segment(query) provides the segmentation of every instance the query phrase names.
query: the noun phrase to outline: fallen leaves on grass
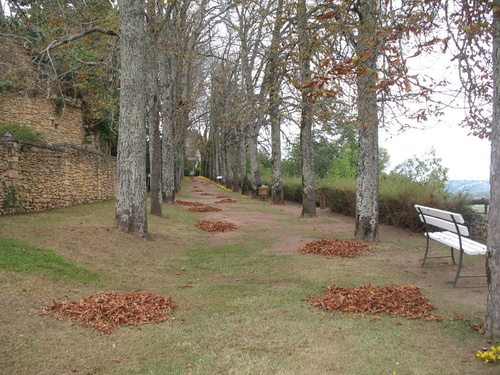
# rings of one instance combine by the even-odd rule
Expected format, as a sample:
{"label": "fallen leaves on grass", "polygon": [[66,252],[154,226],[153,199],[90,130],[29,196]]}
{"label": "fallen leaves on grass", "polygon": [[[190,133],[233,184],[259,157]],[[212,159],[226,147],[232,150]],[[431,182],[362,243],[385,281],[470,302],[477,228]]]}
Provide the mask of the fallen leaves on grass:
{"label": "fallen leaves on grass", "polygon": [[72,321],[86,327],[91,327],[108,334],[114,332],[114,327],[120,325],[134,325],[145,324],[151,322],[159,322],[167,320],[167,311],[179,308],[171,298],[147,292],[133,292],[126,294],[120,294],[116,292],[106,293],[100,294],[96,296],[92,295],[84,298],[77,302],[73,301],[54,301],[52,305],[47,307],[41,307],[41,314],[62,315],[68,315],[72,317]]}
{"label": "fallen leaves on grass", "polygon": [[229,222],[219,221],[200,221],[196,223],[196,225],[199,229],[210,232],[226,232],[235,230],[239,228],[239,227],[234,224]]}
{"label": "fallen leaves on grass", "polygon": [[217,199],[230,198],[230,196],[226,195],[220,195],[216,196]]}
{"label": "fallen leaves on grass", "polygon": [[188,201],[176,200],[175,203],[180,205],[191,206],[204,206],[204,204],[200,202],[192,202]]}
{"label": "fallen leaves on grass", "polygon": [[222,211],[221,209],[217,207],[207,206],[196,206],[188,208],[188,211],[195,212],[217,212]]}
{"label": "fallen leaves on grass", "polygon": [[406,286],[401,286],[393,284],[385,287],[375,287],[370,284],[369,285],[352,288],[348,287],[334,286],[329,286],[325,288],[324,295],[313,297],[305,301],[313,306],[321,308],[325,310],[333,310],[359,313],[363,315],[368,314],[377,314],[393,316],[403,316],[409,319],[416,319],[420,318],[426,321],[435,320],[441,321],[443,319],[432,315],[431,311],[435,309],[427,297],[421,295],[419,288],[410,284]]}
{"label": "fallen leaves on grass", "polygon": [[480,334],[484,334],[485,333],[484,326],[484,322],[479,322],[481,323],[474,324],[470,324],[469,327],[475,330]]}
{"label": "fallen leaves on grass", "polygon": [[347,240],[325,238],[318,240],[309,242],[298,251],[303,254],[307,253],[323,255],[329,258],[335,256],[351,258],[359,257],[362,251],[371,249],[366,243]]}
{"label": "fallen leaves on grass", "polygon": [[227,199],[223,199],[220,201],[214,202],[217,203],[235,203],[238,201],[233,199],[228,198]]}

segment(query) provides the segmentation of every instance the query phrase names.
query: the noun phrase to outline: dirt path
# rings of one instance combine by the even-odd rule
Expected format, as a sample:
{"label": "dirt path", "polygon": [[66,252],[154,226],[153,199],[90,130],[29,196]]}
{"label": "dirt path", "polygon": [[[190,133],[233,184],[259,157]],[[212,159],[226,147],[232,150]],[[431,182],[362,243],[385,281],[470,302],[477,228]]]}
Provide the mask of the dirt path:
{"label": "dirt path", "polygon": [[[246,228],[264,229],[280,239],[265,252],[275,255],[279,255],[296,253],[300,247],[310,241],[324,236],[346,239],[353,239],[355,224],[354,218],[334,213],[327,209],[317,209],[317,219],[300,219],[301,209],[299,204],[288,202],[281,206],[274,205],[269,201],[248,200],[235,193],[229,193],[216,186],[213,182],[191,177],[192,184],[185,186],[191,196],[189,200],[220,208],[222,211],[202,214],[202,220],[227,221]],[[454,279],[457,267],[444,263],[424,268],[420,267],[425,245],[424,235],[386,225],[380,225],[380,242],[374,245],[375,256],[383,258],[398,268],[399,272],[408,273],[408,282],[420,287],[437,289],[469,303],[481,309],[485,309],[487,295],[486,280],[482,278],[466,279],[459,280],[460,288],[452,288],[449,282]],[[220,245],[231,241],[233,237],[240,235],[238,231],[221,233],[207,233],[206,238],[208,246]],[[484,263],[474,258],[474,265],[466,261],[462,273],[477,274],[484,273]],[[389,244],[392,249],[407,249],[403,251],[383,250],[378,247],[383,244]],[[238,201],[235,203],[217,203],[224,199],[224,195]],[[256,209],[253,204],[258,204],[261,209]]]}

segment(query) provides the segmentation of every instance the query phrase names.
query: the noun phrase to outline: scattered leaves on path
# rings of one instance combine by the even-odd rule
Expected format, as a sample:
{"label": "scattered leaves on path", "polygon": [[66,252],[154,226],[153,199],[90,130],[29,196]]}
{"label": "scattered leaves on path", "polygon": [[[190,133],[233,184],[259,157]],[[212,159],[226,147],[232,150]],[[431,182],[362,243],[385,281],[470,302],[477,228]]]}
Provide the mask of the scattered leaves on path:
{"label": "scattered leaves on path", "polygon": [[217,207],[207,206],[193,206],[188,209],[188,211],[195,212],[218,212],[223,210]]}
{"label": "scattered leaves on path", "polygon": [[175,203],[180,205],[191,206],[204,206],[204,204],[200,202],[192,202],[188,201],[176,200]]}
{"label": "scattered leaves on path", "polygon": [[133,292],[126,294],[120,294],[116,292],[106,293],[86,297],[77,302],[73,301],[54,301],[52,305],[47,307],[41,307],[41,314],[62,315],[68,315],[72,317],[72,321],[86,327],[91,327],[107,334],[114,332],[114,327],[120,325],[134,325],[145,324],[151,322],[159,322],[167,320],[167,311],[179,308],[171,298],[147,292]]}
{"label": "scattered leaves on path", "polygon": [[359,257],[362,251],[371,249],[366,243],[347,240],[325,238],[319,240],[308,242],[306,245],[299,249],[299,252],[304,254],[306,253],[323,255],[329,258],[336,256],[351,258]]}
{"label": "scattered leaves on path", "polygon": [[419,288],[410,284],[406,286],[401,286],[393,284],[385,287],[375,287],[370,284],[369,285],[352,288],[339,286],[329,286],[325,288],[324,295],[313,297],[307,300],[307,303],[325,310],[333,310],[359,313],[363,315],[368,314],[377,314],[393,316],[404,316],[410,319],[416,319],[420,318],[426,321],[435,320],[440,321],[442,318],[432,315],[431,311],[435,309],[427,297],[421,295]]}
{"label": "scattered leaves on path", "polygon": [[217,203],[235,203],[238,201],[233,199],[228,198],[227,199],[223,199],[220,201],[214,202]]}
{"label": "scattered leaves on path", "polygon": [[226,232],[235,230],[239,228],[239,227],[234,224],[229,222],[219,221],[199,221],[196,225],[199,229],[210,232]]}

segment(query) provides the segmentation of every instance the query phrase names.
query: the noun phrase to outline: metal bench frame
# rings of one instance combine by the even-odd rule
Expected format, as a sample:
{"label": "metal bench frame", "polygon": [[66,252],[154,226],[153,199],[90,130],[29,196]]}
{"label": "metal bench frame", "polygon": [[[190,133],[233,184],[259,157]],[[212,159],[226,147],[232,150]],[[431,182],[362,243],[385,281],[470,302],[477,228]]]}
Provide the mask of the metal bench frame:
{"label": "metal bench frame", "polygon": [[[451,257],[454,265],[456,265],[454,251],[455,249],[460,252],[457,272],[452,286],[455,287],[459,278],[486,277],[486,275],[461,275],[461,271],[463,263],[463,254],[476,255],[485,255],[487,251],[487,246],[467,238],[469,231],[461,214],[436,209],[418,205],[414,205],[419,215],[420,220],[425,224],[426,248],[424,258],[421,267],[424,267],[427,259],[440,258],[447,258]],[[429,247],[430,239],[440,242],[446,245],[450,246],[450,255],[442,256],[429,256]],[[446,231],[431,232],[430,226],[438,227]]]}

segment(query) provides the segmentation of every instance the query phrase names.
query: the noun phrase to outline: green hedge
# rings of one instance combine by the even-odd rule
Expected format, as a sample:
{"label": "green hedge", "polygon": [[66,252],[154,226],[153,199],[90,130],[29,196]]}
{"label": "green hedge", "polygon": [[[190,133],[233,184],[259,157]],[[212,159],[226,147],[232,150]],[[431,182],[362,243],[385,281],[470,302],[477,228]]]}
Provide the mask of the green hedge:
{"label": "green hedge", "polygon": [[[417,204],[460,213],[467,219],[472,213],[468,200],[464,195],[452,195],[445,191],[429,186],[405,179],[392,178],[387,176],[381,179],[379,189],[379,223],[386,224],[401,228],[407,228],[415,231],[421,229],[422,225],[413,206]],[[325,195],[330,209],[335,212],[354,217],[355,213],[356,191],[356,181],[331,181],[327,184],[320,184],[319,192]]]}
{"label": "green hedge", "polygon": [[[413,206],[417,204],[460,213],[464,216],[466,221],[470,220],[473,212],[466,196],[449,194],[441,188],[412,181],[406,178],[382,175],[380,179],[379,192],[379,223],[386,224],[401,228],[406,228],[416,231],[422,229],[422,225]],[[348,216],[355,217],[356,209],[356,179],[329,179],[327,180],[317,180],[316,185],[318,206],[320,193],[326,195],[328,207],[334,212]],[[302,182],[300,177],[285,177],[283,182],[284,196],[285,200],[302,203]],[[270,174],[264,173],[262,179],[262,184],[272,187]]]}

